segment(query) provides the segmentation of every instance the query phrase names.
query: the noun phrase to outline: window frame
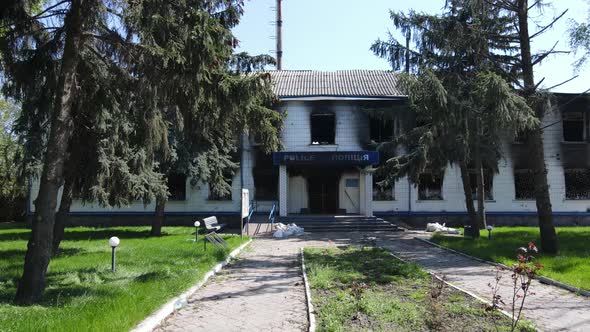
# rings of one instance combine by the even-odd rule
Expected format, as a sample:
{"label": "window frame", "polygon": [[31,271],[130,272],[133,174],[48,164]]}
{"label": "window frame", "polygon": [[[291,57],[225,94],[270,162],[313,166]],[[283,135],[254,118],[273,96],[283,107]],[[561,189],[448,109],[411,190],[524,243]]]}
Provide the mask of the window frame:
{"label": "window frame", "polygon": [[[430,172],[425,172],[427,173],[423,173],[419,174],[417,190],[418,191],[417,196],[419,201],[443,201],[444,199],[444,174],[438,175],[434,175],[434,174]],[[440,178],[440,193],[439,198],[425,198],[424,194],[423,196],[421,187],[423,184],[422,177],[427,175],[431,177],[433,179]]]}
{"label": "window frame", "polygon": [[225,196],[219,196],[214,195],[212,190],[211,189],[211,182],[207,183],[208,187],[208,196],[207,200],[209,201],[224,202],[233,201],[233,175],[229,176],[225,176],[226,180],[229,184],[230,188],[230,192]]}
{"label": "window frame", "polygon": [[[187,200],[187,175],[180,173],[171,173],[166,178],[166,185],[169,193],[168,196],[168,200],[172,202],[176,201],[181,202]],[[182,178],[184,184],[182,194],[177,196],[174,195],[182,191],[180,190],[171,190],[172,186],[170,185],[173,183],[180,185],[180,178]],[[177,184],[174,180],[179,180]]]}
{"label": "window frame", "polygon": [[574,201],[581,201],[590,200],[590,185],[587,190],[586,189],[587,195],[585,196],[571,197],[568,197],[568,173],[571,173],[575,171],[584,171],[590,180],[590,168],[564,168],[564,173],[565,195],[565,200]]}
{"label": "window frame", "polygon": [[[570,111],[568,112],[562,112],[562,139],[564,143],[584,143],[588,142],[588,123],[589,117],[587,116],[587,112],[581,111]],[[566,120],[566,115],[570,115],[573,114],[580,114],[582,117],[581,121],[582,123],[582,140],[566,140],[566,127],[565,122],[581,122],[579,121],[570,120]]]}
{"label": "window frame", "polygon": [[[494,173],[490,169],[484,168],[484,189],[485,201],[489,202],[494,201],[493,182],[494,177]],[[477,193],[477,169],[469,169],[470,182],[471,188],[471,193],[474,200],[478,200]],[[485,181],[486,176],[489,177],[489,181]],[[470,178],[474,175],[475,179]]]}
{"label": "window frame", "polygon": [[[381,179],[373,175],[372,180],[373,184],[372,185],[372,201],[377,202],[391,202],[396,201],[395,188],[395,183],[394,183],[387,187],[381,187],[376,183],[382,181]],[[383,199],[383,197],[389,197],[389,199]],[[389,195],[386,194],[389,190]]]}
{"label": "window frame", "polygon": [[514,199],[518,201],[533,201],[537,198],[535,198],[535,193],[534,186],[533,184],[532,192],[532,196],[530,197],[518,197],[517,184],[516,178],[517,174],[520,174],[529,173],[529,175],[532,179],[532,173],[533,173],[532,169],[528,168],[519,168],[513,170],[513,182],[515,193]]}

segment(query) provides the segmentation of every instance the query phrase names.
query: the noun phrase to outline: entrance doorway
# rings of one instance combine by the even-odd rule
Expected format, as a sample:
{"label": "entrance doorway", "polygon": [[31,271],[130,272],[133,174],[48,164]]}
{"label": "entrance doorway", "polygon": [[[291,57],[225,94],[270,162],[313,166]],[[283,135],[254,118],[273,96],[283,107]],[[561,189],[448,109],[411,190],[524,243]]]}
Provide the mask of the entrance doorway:
{"label": "entrance doorway", "polygon": [[320,175],[312,175],[308,177],[309,209],[311,214],[336,214],[338,210],[339,200],[338,194],[339,190],[339,183],[340,177],[323,173]]}

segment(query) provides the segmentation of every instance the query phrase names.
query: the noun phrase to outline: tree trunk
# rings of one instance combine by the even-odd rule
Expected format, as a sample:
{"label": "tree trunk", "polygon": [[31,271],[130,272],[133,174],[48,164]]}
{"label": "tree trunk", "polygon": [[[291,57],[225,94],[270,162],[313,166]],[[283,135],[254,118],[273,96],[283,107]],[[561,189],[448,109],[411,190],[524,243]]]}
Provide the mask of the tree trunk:
{"label": "tree trunk", "polygon": [[[541,248],[544,252],[551,253],[558,253],[558,246],[555,228],[553,224],[553,217],[547,178],[547,171],[545,162],[542,135],[542,131],[539,127],[527,133],[527,145],[529,153],[529,157],[532,164],[533,178],[535,182],[535,196],[538,215],[541,239]],[[524,85],[524,92],[528,103],[534,110],[539,120],[542,120],[545,114],[545,105],[534,101],[535,93],[535,86],[530,41],[530,37],[528,29],[528,0],[518,0],[518,9],[519,37],[521,53],[522,72]]]}
{"label": "tree trunk", "polygon": [[465,162],[460,163],[460,169],[464,192],[466,205],[469,219],[469,225],[472,231],[471,237],[480,237],[477,217],[473,201],[473,198],[471,190],[471,183],[469,175],[469,171],[467,166]]}
{"label": "tree trunk", "polygon": [[165,217],[164,213],[167,199],[165,197],[158,195],[156,199],[155,217],[152,222],[152,228],[151,226],[150,236],[161,236],[161,229],[164,222]]}
{"label": "tree trunk", "polygon": [[56,216],[53,234],[52,251],[52,257],[58,256],[60,244],[63,239],[65,231],[65,225],[66,225],[72,201],[73,191],[73,184],[71,179],[66,179],[63,188],[59,209]]}
{"label": "tree trunk", "polygon": [[477,185],[478,216],[478,229],[485,229],[487,225],[486,224],[485,201],[485,181],[480,148],[481,148],[481,138],[482,132],[478,119],[477,135],[476,140],[475,153],[475,157]]}
{"label": "tree trunk", "polygon": [[64,21],[65,35],[65,43],[52,117],[51,129],[47,143],[47,150],[45,155],[38,196],[35,202],[35,213],[32,223],[32,229],[25,258],[23,273],[16,292],[15,303],[28,305],[39,302],[42,298],[45,287],[47,269],[51,254],[58,192],[63,179],[64,164],[69,139],[72,132],[72,101],[75,85],[75,75],[83,42],[82,35],[83,7],[80,1],[73,0],[68,13]]}

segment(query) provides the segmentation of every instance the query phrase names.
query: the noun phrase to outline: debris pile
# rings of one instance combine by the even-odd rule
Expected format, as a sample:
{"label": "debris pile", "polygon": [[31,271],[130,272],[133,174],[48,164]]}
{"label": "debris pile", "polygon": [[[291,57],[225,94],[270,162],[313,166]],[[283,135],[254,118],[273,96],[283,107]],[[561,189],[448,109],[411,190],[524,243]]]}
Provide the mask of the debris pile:
{"label": "debris pile", "polygon": [[273,237],[278,238],[283,238],[292,236],[296,236],[300,235],[304,233],[304,228],[300,227],[293,223],[286,225],[282,223],[277,223],[274,227],[276,231],[274,232]]}
{"label": "debris pile", "polygon": [[426,232],[437,232],[451,234],[460,234],[458,230],[450,227],[446,227],[444,222],[442,225],[437,222],[433,223],[428,223],[426,228]]}

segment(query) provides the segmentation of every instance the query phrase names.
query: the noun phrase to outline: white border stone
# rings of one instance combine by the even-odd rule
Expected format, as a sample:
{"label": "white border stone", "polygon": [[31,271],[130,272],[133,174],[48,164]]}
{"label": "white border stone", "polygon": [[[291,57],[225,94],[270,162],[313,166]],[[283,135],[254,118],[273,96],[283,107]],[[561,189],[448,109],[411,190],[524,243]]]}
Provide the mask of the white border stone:
{"label": "white border stone", "polygon": [[163,322],[165,319],[175,311],[175,302],[187,299],[192,295],[208,281],[213,276],[217,273],[244,249],[248,245],[252,242],[252,238],[248,242],[244,243],[230,253],[226,259],[215,266],[208,272],[203,277],[200,281],[188,290],[180,295],[175,297],[161,307],[155,312],[146,318],[130,331],[132,332],[150,332]]}
{"label": "white border stone", "polygon": [[302,246],[301,251],[301,263],[302,271],[304,282],[306,298],[307,305],[308,323],[309,321],[308,330],[310,332],[315,332],[316,326],[315,317],[313,313],[313,305],[311,299],[311,293],[306,273],[306,269],[304,259],[304,249]]}

